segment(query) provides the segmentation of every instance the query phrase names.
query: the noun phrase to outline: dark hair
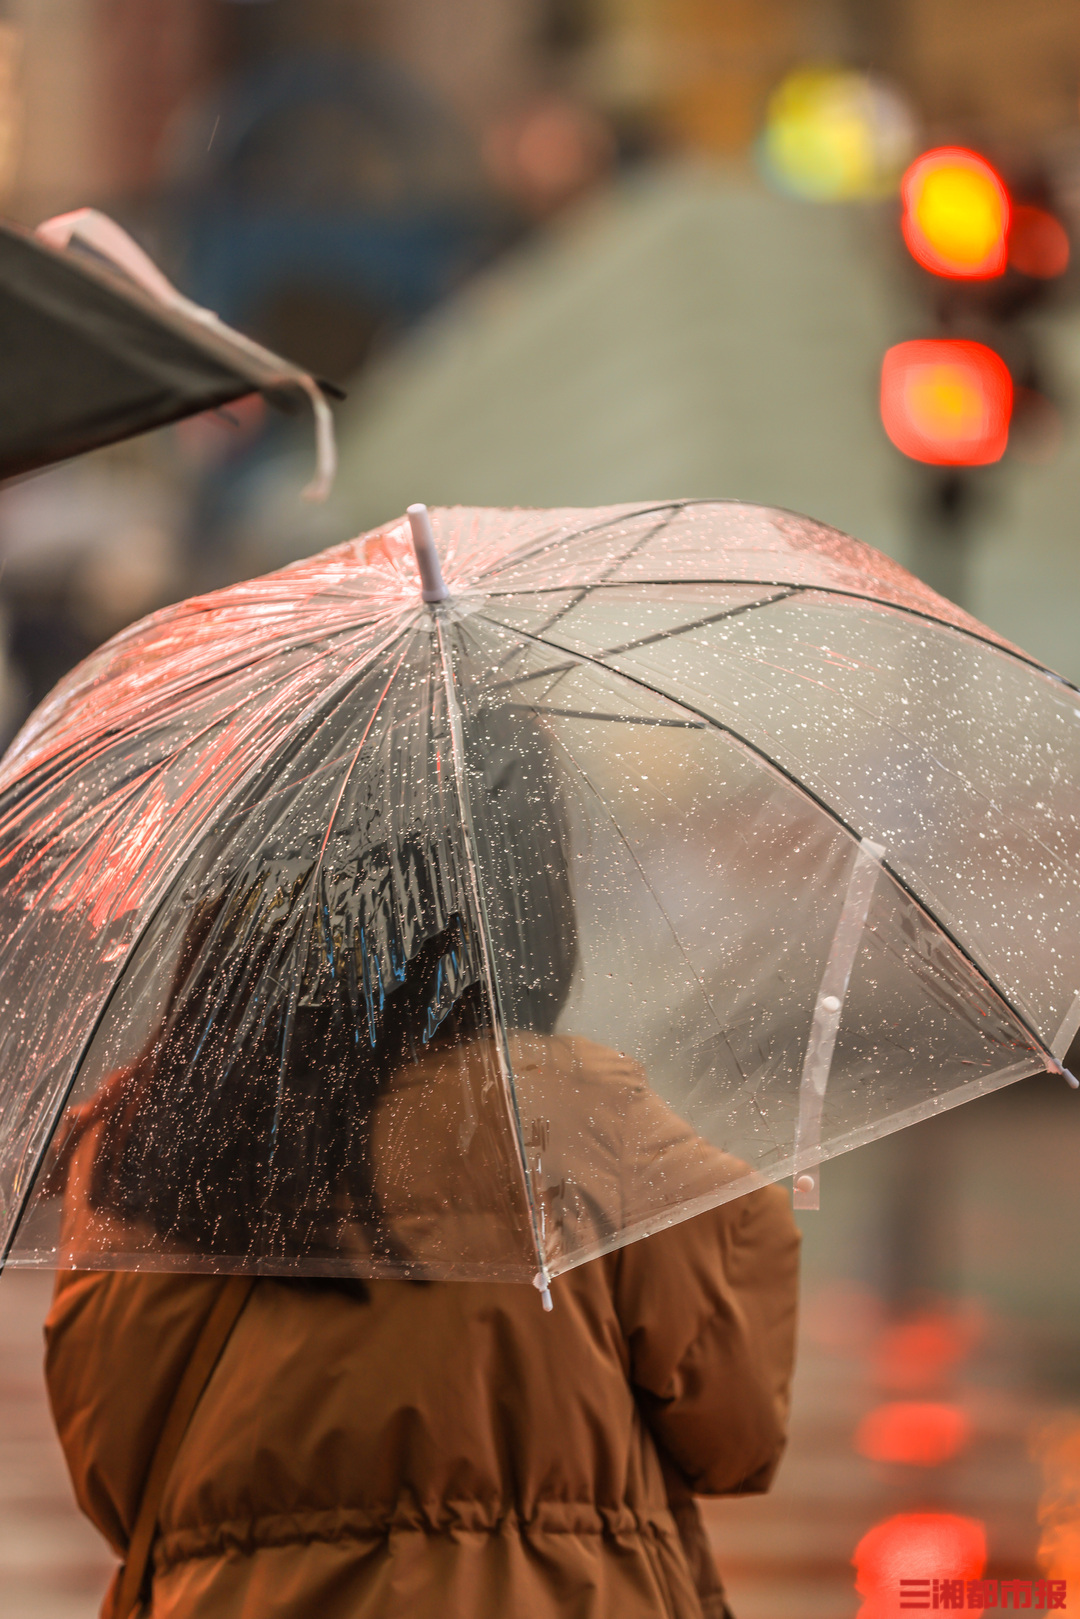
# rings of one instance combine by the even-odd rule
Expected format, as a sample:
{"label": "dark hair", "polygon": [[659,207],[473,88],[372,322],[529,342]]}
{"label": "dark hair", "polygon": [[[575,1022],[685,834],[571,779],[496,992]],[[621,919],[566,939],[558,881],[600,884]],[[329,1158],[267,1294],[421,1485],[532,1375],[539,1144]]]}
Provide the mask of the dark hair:
{"label": "dark hair", "polygon": [[[507,706],[481,714],[470,728],[470,787],[483,919],[455,911],[435,933],[414,926],[407,943],[386,946],[392,960],[341,971],[333,953],[320,947],[319,925],[303,883],[293,885],[291,904],[282,905],[283,879],[267,870],[241,874],[189,917],[159,1025],[132,1066],[112,1076],[90,1108],[101,1127],[87,1196],[92,1208],[147,1226],[172,1249],[285,1260],[337,1254],[342,1225],[365,1228],[375,1256],[403,1261],[380,1219],[370,1147],[373,1113],[391,1077],[434,1040],[460,1042],[479,1038],[492,1027],[484,952],[495,970],[501,1014],[510,1026],[551,1033],[569,994],[577,957],[566,816],[547,739],[531,715]],[[411,839],[393,853],[411,894],[430,886],[433,855]],[[296,920],[305,905],[306,935]]]}
{"label": "dark hair", "polygon": [[570,877],[570,838],[567,812],[548,736],[530,709],[509,703],[482,709],[466,732],[466,755],[471,759],[470,782],[487,936],[506,1020],[511,1027],[552,1034],[569,995],[578,957],[576,921]]}

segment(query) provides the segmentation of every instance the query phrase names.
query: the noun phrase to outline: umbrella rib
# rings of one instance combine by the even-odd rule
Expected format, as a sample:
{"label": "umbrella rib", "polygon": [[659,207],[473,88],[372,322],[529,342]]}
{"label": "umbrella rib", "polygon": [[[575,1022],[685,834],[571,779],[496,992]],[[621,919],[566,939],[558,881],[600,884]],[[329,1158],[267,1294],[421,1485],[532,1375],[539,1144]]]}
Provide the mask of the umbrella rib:
{"label": "umbrella rib", "polygon": [[[861,834],[831,805],[791,771],[738,731],[690,703],[676,698],[639,677],[611,667],[600,658],[581,653],[573,653],[581,662],[600,669],[702,720],[711,728],[732,738],[787,780],[845,830],[859,845],[864,841]],[[1031,1037],[1037,1048],[1048,1060],[1047,1066],[1057,1073],[1061,1066],[1038,1031],[970,951],[931,909],[887,859],[882,858],[881,865],[913,903],[949,941]],[[478,614],[487,624],[503,633],[516,634],[550,652],[568,650],[518,628],[512,630],[483,614]]]}
{"label": "umbrella rib", "polygon": [[[847,590],[835,585],[800,583],[779,579],[730,579],[713,576],[680,579],[664,578],[645,578],[598,582],[583,589],[668,588],[686,586],[742,585],[781,590],[793,594],[816,594],[869,603],[964,636],[1018,662],[1035,669],[1068,690],[1080,693],[1080,686],[1019,649],[969,627],[953,623],[910,605],[856,590]],[[486,589],[483,595],[490,599],[512,598],[525,594],[536,596],[576,587],[553,585],[549,587],[521,586],[508,590]],[[748,603],[745,611],[767,606],[769,602]]]}
{"label": "umbrella rib", "polygon": [[407,643],[403,649],[374,707],[350,762],[329,818],[326,832],[317,857],[315,867],[316,872],[320,869],[328,842],[345,793],[373,725],[398,674],[409,648]]}
{"label": "umbrella rib", "polygon": [[[539,680],[566,673],[575,667],[574,662],[564,657],[561,662],[549,665],[542,669],[536,671],[526,677],[530,681]],[[490,682],[487,689],[491,692],[497,692],[509,689],[517,689],[522,682],[519,678],[512,676],[506,679]],[[513,654],[508,652],[507,656],[498,667],[502,667]]]}
{"label": "umbrella rib", "polygon": [[[602,572],[598,579],[580,587],[568,586],[572,593],[572,599],[557,610],[541,627],[540,633],[548,631],[561,619],[571,612],[596,588],[602,588],[608,581]],[[669,507],[665,512],[663,520],[652,527],[627,551],[612,561],[611,568],[624,565],[641,547],[661,533],[670,521],[675,507]],[[545,540],[532,550],[523,552],[514,559],[516,563],[542,552],[551,540]],[[563,538],[578,539],[591,530],[587,527]],[[484,577],[480,574],[478,580]]]}
{"label": "umbrella rib", "polygon": [[[606,515],[602,520],[584,525],[575,529],[554,528],[543,534],[535,537],[530,545],[513,554],[512,564],[516,566],[533,559],[554,545],[582,539],[586,536],[600,532],[611,525],[613,519]],[[623,513],[621,521],[649,515],[654,512],[672,513],[690,504],[709,504],[709,501],[697,502],[674,500],[649,504]],[[487,570],[487,575],[506,565],[507,560],[505,556]],[[484,579],[486,572],[480,572],[476,577],[478,583]],[[571,585],[562,588],[577,588]]]}
{"label": "umbrella rib", "polygon": [[[764,599],[758,599],[706,615],[689,622],[663,630],[617,645],[604,648],[602,654],[605,658],[615,656],[663,641],[668,641],[687,633],[788,599],[801,593],[801,587],[793,586]],[[533,633],[543,638],[551,627],[552,620]],[[597,584],[582,594],[586,595],[593,589],[606,587]]]}
{"label": "umbrella rib", "polygon": [[[702,619],[669,632],[659,632],[636,642],[605,649],[598,656],[605,659],[674,637],[750,610],[764,609],[804,592],[794,589],[764,601],[754,602]],[[1055,866],[1064,869],[1064,862],[1038,835],[1027,830],[1001,807],[995,800],[937,754],[925,748],[926,755],[935,766],[997,812],[1003,820],[1033,842]],[[849,704],[875,723],[885,725],[889,731],[906,743],[910,741],[894,723],[874,714],[851,696],[847,696],[836,686],[797,671],[782,663],[774,663],[757,656],[754,660],[763,667],[798,680],[808,681]]]}
{"label": "umbrella rib", "polygon": [[460,708],[454,687],[453,665],[447,640],[445,611],[433,609],[451,739],[451,753],[462,836],[472,897],[476,915],[485,985],[495,1025],[495,1044],[507,1113],[518,1155],[518,1161],[538,1266],[536,1281],[546,1309],[550,1308],[550,1278],[542,1245],[538,1218],[530,1180],[523,1128],[513,1080],[513,1070],[506,1035],[506,1022],[492,955],[489,924],[479,870],[476,837],[468,788],[465,776],[464,743]]}
{"label": "umbrella rib", "polygon": [[[309,877],[303,915],[299,920],[296,935],[303,950],[325,854],[339,810],[372,728],[397,677],[409,649],[411,638],[407,638],[387,681],[374,706],[350,761],[329,816],[325,833]],[[293,973],[286,1016],[281,1038],[282,1044],[275,1097],[275,1104],[270,1130],[270,1166],[276,1153],[281,1112],[284,1099],[285,1068],[301,985],[301,972]]]}
{"label": "umbrella rib", "polygon": [[[608,569],[595,580],[577,589],[572,600],[557,610],[541,628],[540,634],[548,631],[562,618],[574,610],[593,588],[601,588],[609,582],[607,576],[615,568],[624,566],[642,547],[662,533],[672,520],[672,510],[668,510],[660,521],[647,530],[630,548],[612,561]],[[580,538],[579,534],[570,538]]]}
{"label": "umbrella rib", "polygon": [[[177,681],[168,690],[167,699],[160,691],[155,694],[158,720],[166,718],[175,710],[182,712],[195,696],[227,678],[234,679],[257,668],[262,664],[272,664],[280,651],[279,647],[268,646],[245,659],[231,664],[224,676],[220,668],[188,683]],[[50,767],[50,775],[36,789],[39,793],[51,791],[57,780],[77,762],[80,767],[86,766],[88,755],[84,754],[73,762],[76,744],[69,740],[51,752],[33,759],[28,768],[0,791],[0,804],[15,783]],[[95,733],[94,748],[99,752],[118,745],[127,737],[139,735],[140,718],[135,714],[132,718],[114,722]],[[321,660],[316,652],[291,672],[293,678]],[[296,647],[317,648],[319,639],[312,637],[295,643]],[[235,713],[242,710],[245,701],[241,697],[228,712]],[[346,635],[358,626],[351,625],[334,634]],[[20,801],[20,811],[26,801]],[[327,638],[323,636],[324,650]]]}
{"label": "umbrella rib", "polygon": [[547,716],[604,722],[609,721],[621,724],[644,725],[656,728],[674,728],[700,730],[706,729],[704,722],[696,719],[660,719],[650,716],[630,716],[623,714],[540,706],[536,704],[515,703],[506,705],[510,710]]}
{"label": "umbrella rib", "polygon": [[[358,670],[354,663],[337,680],[325,695],[327,700],[326,711],[308,740],[312,739],[329,720],[331,711],[328,704],[346,690],[350,681],[359,674],[382,653],[386,652],[400,636],[409,632],[407,624],[388,639],[366,649],[363,664]],[[342,753],[323,761],[304,777],[299,778],[269,794],[260,802],[267,802],[285,792],[290,791],[330,769],[346,755]],[[227,816],[220,817],[218,824],[224,825],[237,817],[247,813],[250,805],[240,804],[234,803]],[[310,717],[318,708],[318,704],[310,704],[298,723]],[[244,780],[250,779],[250,771]]]}
{"label": "umbrella rib", "polygon": [[[623,585],[669,585],[735,583],[757,584],[800,590],[814,590],[870,601],[958,631],[1038,668],[1071,689],[1080,690],[1079,686],[1056,673],[1018,649],[1007,646],[969,627],[952,624],[929,613],[857,591],[848,591],[829,585],[793,584],[791,580],[725,580],[713,578],[677,579],[593,580],[588,588],[611,588]],[[613,522],[648,516],[652,512],[667,514],[667,521],[674,512],[702,506],[742,506],[744,502],[732,499],[692,497],[669,501],[649,503],[622,513],[618,519],[607,518],[572,531],[551,532],[537,539],[534,544],[487,570],[488,575],[509,564],[514,567],[531,560],[554,544],[577,540],[611,526]],[[485,594],[493,596],[522,594],[520,586],[512,590],[485,589]],[[805,516],[788,508],[770,508],[805,523]],[[583,588],[572,584],[550,586],[551,591]],[[542,594],[542,587],[526,586],[530,594]],[[621,566],[636,546],[617,560]],[[832,530],[843,539],[849,539],[838,530]],[[486,576],[483,572],[477,575],[477,583]]]}
{"label": "umbrella rib", "polygon": [[[599,578],[582,587],[571,584],[549,587],[552,591],[569,589],[612,588],[625,585],[752,584],[803,591],[816,591],[864,600],[958,631],[1038,669],[1072,690],[1080,691],[1080,687],[1023,652],[967,627],[950,623],[928,612],[862,592],[821,584],[794,584],[789,580],[725,580],[714,578],[609,580]],[[700,497],[652,503],[622,513],[619,519],[610,518],[569,531],[551,531],[509,559],[509,565],[516,567],[531,560],[556,543],[563,544],[601,531],[613,522],[648,516],[652,512],[664,513],[666,523],[674,512],[702,506],[740,506],[742,501]],[[487,576],[508,565],[508,558],[475,576],[478,584]],[[512,590],[484,589],[488,596],[516,595],[523,593],[520,586]],[[803,515],[786,508],[773,509],[805,521]],[[617,559],[620,567],[642,542]],[[535,586],[525,586],[530,594],[544,593]],[[654,532],[662,530],[662,522]]]}
{"label": "umbrella rib", "polygon": [[663,641],[670,640],[699,628],[703,628],[758,609],[770,606],[800,594],[800,588],[793,586],[765,599],[757,599],[704,616],[685,624],[678,625],[669,630],[662,630],[616,646],[604,649],[604,656],[609,657],[636,650]]}
{"label": "umbrella rib", "polygon": [[[243,711],[243,700],[237,700],[232,706],[185,739],[182,747],[163,757],[126,784],[118,800],[118,805],[123,804],[173,765],[181,754],[189,752],[201,739],[219,727],[222,718],[230,718]],[[137,734],[137,729],[134,724],[115,730],[104,731],[98,734],[91,749],[78,760],[79,767],[84,769],[89,761],[116,746],[126,733]],[[53,875],[42,893],[49,893],[63,877],[82,851],[78,848]],[[41,798],[55,787],[55,780],[51,780],[38,788],[37,799]],[[18,811],[22,816],[33,803],[33,799],[19,803]],[[94,807],[84,811],[83,819],[95,813]],[[41,855],[25,869],[31,869]],[[117,806],[110,812],[114,816],[117,812]],[[291,676],[295,680],[297,671],[293,671]],[[234,813],[244,813],[242,807]]]}
{"label": "umbrella rib", "polygon": [[[582,602],[594,588],[603,587],[607,580],[606,575],[603,571],[597,580],[578,587],[570,586],[572,599],[556,610],[541,627],[540,634],[548,631]],[[647,543],[661,533],[671,521],[675,506],[665,509],[662,520],[655,524],[626,551],[613,559],[607,572],[616,567],[621,567]],[[545,539],[532,549],[521,553],[514,559],[516,563],[541,553],[551,540]],[[578,539],[591,530],[587,527],[563,538]]]}
{"label": "umbrella rib", "polygon": [[[133,779],[129,779],[117,793],[117,800],[111,807],[109,819],[114,819],[123,806],[142,793],[174,763],[178,755],[174,752],[143,771]],[[67,877],[85,850],[79,845],[56,869],[39,892],[41,896],[52,894]],[[185,741],[184,748],[189,748],[214,729],[213,724],[208,724]],[[0,971],[7,957],[16,946],[12,938],[0,951]],[[47,845],[20,870],[31,870],[45,856]],[[98,805],[88,809],[69,826],[69,830],[94,814]],[[106,751],[103,744],[89,756]]]}

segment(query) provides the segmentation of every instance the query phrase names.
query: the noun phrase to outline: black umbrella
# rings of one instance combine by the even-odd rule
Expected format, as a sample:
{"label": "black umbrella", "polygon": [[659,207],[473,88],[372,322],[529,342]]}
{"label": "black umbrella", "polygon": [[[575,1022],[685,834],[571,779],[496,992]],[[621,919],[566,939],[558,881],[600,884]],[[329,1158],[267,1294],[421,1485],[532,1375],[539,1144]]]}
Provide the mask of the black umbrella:
{"label": "black umbrella", "polygon": [[277,407],[292,411],[306,394],[316,414],[319,454],[317,477],[304,493],[321,499],[335,470],[332,422],[322,391],[337,392],[231,328],[181,295],[126,233],[105,215],[86,209],[47,221],[33,234],[11,223],[0,225],[0,479],[11,478],[259,391]]}

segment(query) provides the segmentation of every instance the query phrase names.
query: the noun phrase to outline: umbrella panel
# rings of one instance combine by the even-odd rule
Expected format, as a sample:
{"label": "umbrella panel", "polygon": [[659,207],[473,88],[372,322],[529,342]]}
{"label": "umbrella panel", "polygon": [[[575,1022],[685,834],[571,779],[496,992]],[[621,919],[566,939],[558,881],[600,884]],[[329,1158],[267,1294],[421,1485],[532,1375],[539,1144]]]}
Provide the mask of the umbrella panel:
{"label": "umbrella panel", "polygon": [[[519,734],[521,768],[538,754],[533,728],[548,732],[547,767],[557,779],[545,797],[564,806],[578,941],[578,966],[556,1033],[573,1049],[584,1040],[632,1058],[636,1072],[597,1070],[595,1055],[571,1049],[569,1063],[546,1067],[533,1045],[512,1068],[548,1268],[553,1273],[663,1224],[1045,1067],[1027,1030],[940,927],[885,869],[879,871],[846,988],[817,1135],[799,1144],[801,1099],[819,997],[860,842],[815,800],[756,753],[684,707],[573,655],[556,664],[548,646],[521,643],[487,621],[488,608],[458,624],[454,662],[461,705],[479,735],[486,683],[529,715]],[[486,850],[503,849],[512,836],[479,757],[468,770],[500,1007],[507,1027],[522,1028],[520,933],[530,922],[513,908],[514,887]]]}
{"label": "umbrella panel", "polygon": [[815,1137],[800,1139],[807,1057],[860,843],[836,817],[739,739],[627,675],[490,622],[486,608],[410,620],[358,674],[350,667],[236,795],[177,875],[122,972],[32,1196],[11,1257],[16,1262],[331,1274],[530,1278],[543,1266],[552,1274],[723,1199],[1045,1065],[1019,1020],[918,903],[881,868],[855,945]]}
{"label": "umbrella panel", "polygon": [[[81,1058],[135,944],[165,897],[193,843],[234,804],[249,802],[253,786],[299,733],[318,728],[319,717],[402,632],[402,615],[358,619],[355,599],[303,598],[293,581],[265,592],[229,592],[229,605],[196,601],[137,626],[85,661],[33,715],[5,757],[0,789],[0,1002],[13,1013],[0,1020],[0,1072],[11,1077],[0,1094],[0,1222],[5,1250]],[[266,603],[287,591],[290,611],[287,630]]]}
{"label": "umbrella panel", "polygon": [[[400,636],[382,664],[338,684],[198,845],[133,951],[93,1042],[22,1223],[12,1262],[330,1274],[531,1274],[537,1264],[511,1102],[495,1048],[453,781],[443,679],[429,626]],[[429,1196],[432,1164],[449,1129],[455,1147],[451,1172]],[[434,1039],[444,1067],[421,1072]]]}
{"label": "umbrella panel", "polygon": [[447,579],[462,578],[472,588],[499,596],[634,583],[651,587],[706,583],[724,598],[740,582],[761,587],[822,589],[903,607],[1008,647],[995,633],[881,553],[843,533],[795,513],[733,501],[670,501],[648,505],[513,511],[457,508],[439,513],[437,533]]}
{"label": "umbrella panel", "polygon": [[484,610],[494,618],[615,668],[649,687],[678,697],[698,713],[741,736],[809,788],[857,833],[884,846],[888,864],[989,975],[1045,1043],[1052,1048],[1080,993],[1080,939],[1073,922],[1080,905],[1080,707],[1075,689],[990,642],[888,606],[818,591],[782,590],[731,606],[717,602],[716,587],[621,587],[560,595],[546,608],[542,597],[492,600]]}

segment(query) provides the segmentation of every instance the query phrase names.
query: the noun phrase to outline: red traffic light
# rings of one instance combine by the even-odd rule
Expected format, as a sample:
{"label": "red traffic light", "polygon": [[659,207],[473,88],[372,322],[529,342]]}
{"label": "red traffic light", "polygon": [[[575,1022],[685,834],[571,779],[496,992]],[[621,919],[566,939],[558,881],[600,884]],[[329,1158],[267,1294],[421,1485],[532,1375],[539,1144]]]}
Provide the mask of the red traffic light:
{"label": "red traffic light", "polygon": [[994,168],[977,153],[963,148],[943,147],[924,153],[907,170],[901,183],[903,236],[912,255],[925,268],[940,276],[969,279],[985,279],[1002,274],[1006,267],[1011,207],[1008,191]]}
{"label": "red traffic light", "polygon": [[999,461],[1006,448],[1013,401],[1013,382],[1007,366],[994,351],[979,343],[956,339],[932,339],[904,342],[887,350],[882,367],[880,403],[882,422],[889,438],[903,454],[923,463],[947,466],[972,466]]}

